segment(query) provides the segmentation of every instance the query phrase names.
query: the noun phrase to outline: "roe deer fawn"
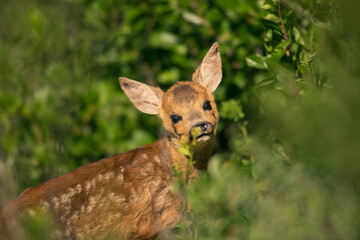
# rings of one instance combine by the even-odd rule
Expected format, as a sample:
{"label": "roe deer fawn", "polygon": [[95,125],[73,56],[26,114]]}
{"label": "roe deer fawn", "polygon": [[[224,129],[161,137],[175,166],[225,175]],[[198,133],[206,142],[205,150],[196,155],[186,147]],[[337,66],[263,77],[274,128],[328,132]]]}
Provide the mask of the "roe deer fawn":
{"label": "roe deer fawn", "polygon": [[162,120],[167,134],[163,139],[151,144],[140,147],[125,153],[98,161],[79,168],[73,171],[26,190],[15,199],[9,202],[2,210],[2,221],[10,238],[17,238],[11,232],[16,231],[16,214],[22,212],[29,213],[34,209],[50,213],[59,229],[60,236],[73,239],[155,239],[160,237],[179,222],[182,217],[181,205],[183,200],[171,191],[171,185],[174,177],[173,168],[175,164],[180,171],[187,170],[188,158],[177,151],[181,138],[193,139],[191,132],[195,127],[200,132],[195,141],[197,142],[193,157],[195,164],[191,165],[194,179],[199,170],[205,170],[212,151],[213,139],[216,129],[219,116],[212,93],[220,83],[222,76],[222,71],[219,44],[214,43],[192,76],[192,81],[186,82],[178,82],[165,92],[160,89],[136,81],[121,77],[119,79],[120,86],[137,109],[148,114],[158,114]]}

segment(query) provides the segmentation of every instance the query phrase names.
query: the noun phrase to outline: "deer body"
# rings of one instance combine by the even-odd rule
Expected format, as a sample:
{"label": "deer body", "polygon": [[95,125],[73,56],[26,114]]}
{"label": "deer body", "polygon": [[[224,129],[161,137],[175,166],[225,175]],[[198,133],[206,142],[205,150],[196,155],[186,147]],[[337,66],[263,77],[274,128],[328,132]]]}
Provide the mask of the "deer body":
{"label": "deer body", "polygon": [[188,171],[188,161],[186,157],[178,152],[180,139],[183,135],[188,139],[192,139],[191,129],[198,128],[200,133],[196,138],[197,145],[194,154],[195,163],[192,167],[193,177],[196,177],[199,170],[205,170],[212,150],[212,142],[218,119],[218,114],[212,93],[221,81],[221,62],[218,43],[215,43],[211,48],[194,74],[191,82],[179,82],[165,92],[157,88],[125,78],[119,78],[120,86],[129,98],[140,111],[150,114],[158,114],[163,121],[167,136],[156,142],[79,168],[73,171],[26,190],[19,196],[7,204],[2,210],[3,220],[9,232],[16,228],[16,222],[11,220],[18,212],[30,212],[34,209],[51,213],[54,217],[61,230],[61,236],[77,239],[153,239],[159,237],[178,223],[182,216],[181,207],[184,200],[172,192],[171,187],[173,180],[173,165],[177,166],[179,171]]}

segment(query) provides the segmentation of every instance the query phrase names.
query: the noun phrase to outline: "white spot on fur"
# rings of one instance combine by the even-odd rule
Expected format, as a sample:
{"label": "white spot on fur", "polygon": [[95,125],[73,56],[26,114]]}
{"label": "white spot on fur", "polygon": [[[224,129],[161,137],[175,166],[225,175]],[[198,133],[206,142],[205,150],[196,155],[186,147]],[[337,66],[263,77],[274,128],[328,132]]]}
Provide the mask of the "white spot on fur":
{"label": "white spot on fur", "polygon": [[154,172],[154,164],[150,162],[146,165],[146,171],[150,173]]}
{"label": "white spot on fur", "polygon": [[63,203],[67,201],[67,196],[69,195],[65,194],[63,194],[60,196],[60,200],[62,204]]}
{"label": "white spot on fur", "polygon": [[147,163],[145,167],[139,174],[140,176],[147,177],[153,174],[154,172],[154,164],[152,162],[148,162],[150,163]]}
{"label": "white spot on fur", "polygon": [[76,194],[81,192],[81,186],[79,183],[74,190],[74,188],[67,188],[68,192],[66,195],[66,193],[61,195],[60,198],[62,204],[69,204],[71,200],[72,197],[76,195]]}
{"label": "white spot on fur", "polygon": [[60,200],[62,204],[70,203],[70,199],[68,194],[63,194],[60,196]]}
{"label": "white spot on fur", "polygon": [[96,198],[92,196],[90,196],[89,201],[89,205],[87,207],[87,212],[90,213],[92,211],[96,204]]}
{"label": "white spot on fur", "polygon": [[76,212],[74,212],[72,216],[68,219],[68,225],[70,225],[76,221],[79,217],[77,210]]}
{"label": "white spot on fur", "polygon": [[68,190],[69,194],[68,192],[69,197],[72,197],[76,195],[76,191],[72,188],[69,188]]}
{"label": "white spot on fur", "polygon": [[97,181],[102,181],[104,177],[103,174],[98,174],[97,177]]}
{"label": "white spot on fur", "polygon": [[161,164],[161,162],[160,158],[156,155],[154,157],[154,161],[159,164]]}
{"label": "white spot on fur", "polygon": [[68,215],[70,212],[71,208],[69,204],[62,206],[62,209],[64,213],[64,215]]}
{"label": "white spot on fur", "polygon": [[80,183],[78,185],[77,183],[75,190],[76,194],[77,194],[81,193],[82,189],[82,187]]}
{"label": "white spot on fur", "polygon": [[118,176],[117,174],[117,181],[121,183],[124,181],[124,178],[123,174],[119,174]]}
{"label": "white spot on fur", "polygon": [[96,186],[96,181],[97,180],[93,179],[91,181],[91,185],[94,189]]}
{"label": "white spot on fur", "polygon": [[51,201],[53,203],[55,210],[58,210],[60,204],[59,199],[58,197],[53,197]]}
{"label": "white spot on fur", "polygon": [[113,192],[111,192],[108,196],[109,200],[115,202],[120,203],[118,202],[122,202],[126,199],[120,195],[117,195]]}
{"label": "white spot on fur", "polygon": [[111,171],[107,172],[106,172],[104,176],[104,180],[107,181],[109,181],[113,176],[113,172]]}
{"label": "white spot on fur", "polygon": [[50,206],[49,202],[45,201],[41,202],[41,203],[40,207],[42,211],[47,211],[48,210]]}
{"label": "white spot on fur", "polygon": [[88,192],[90,191],[91,186],[91,182],[89,181],[85,183],[85,191]]}
{"label": "white spot on fur", "polygon": [[145,154],[142,154],[142,158],[145,159],[149,158],[148,157],[147,154],[143,153]]}

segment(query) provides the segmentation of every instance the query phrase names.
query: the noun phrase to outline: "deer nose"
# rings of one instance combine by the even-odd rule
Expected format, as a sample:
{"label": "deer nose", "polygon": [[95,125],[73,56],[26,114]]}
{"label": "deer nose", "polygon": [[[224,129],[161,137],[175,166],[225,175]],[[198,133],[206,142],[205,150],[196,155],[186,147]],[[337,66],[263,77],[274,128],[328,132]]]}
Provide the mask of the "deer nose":
{"label": "deer nose", "polygon": [[190,129],[189,134],[190,138],[192,138],[193,137],[191,133],[193,128],[198,128],[200,131],[198,135],[198,137],[200,137],[204,135],[209,135],[213,132],[214,128],[212,124],[209,122],[203,122],[196,124]]}
{"label": "deer nose", "polygon": [[204,123],[200,124],[199,127],[200,127],[202,131],[206,131],[208,129],[208,125]]}

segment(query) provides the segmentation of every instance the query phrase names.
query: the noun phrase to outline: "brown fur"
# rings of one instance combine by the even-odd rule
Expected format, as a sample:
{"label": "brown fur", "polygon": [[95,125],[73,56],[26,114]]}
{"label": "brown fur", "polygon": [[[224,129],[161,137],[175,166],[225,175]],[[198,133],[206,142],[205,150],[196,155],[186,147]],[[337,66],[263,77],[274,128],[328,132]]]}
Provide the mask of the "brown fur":
{"label": "brown fur", "polygon": [[[11,233],[16,231],[18,224],[16,220],[17,214],[35,209],[51,213],[55,218],[57,223],[61,228],[61,236],[77,239],[152,239],[157,238],[173,227],[180,221],[182,216],[181,207],[183,199],[172,192],[171,187],[173,179],[172,165],[177,164],[180,171],[185,171],[187,166],[187,158],[181,154],[177,150],[181,136],[191,139],[190,132],[192,128],[199,128],[204,133],[195,150],[194,158],[196,162],[192,170],[196,177],[198,170],[206,170],[208,158],[211,156],[212,142],[218,120],[218,114],[212,93],[221,81],[221,63],[218,44],[215,42],[194,74],[192,82],[179,82],[164,93],[161,89],[152,87],[145,84],[124,78],[120,78],[120,85],[128,97],[140,111],[151,114],[158,114],[162,120],[168,136],[154,143],[79,168],[73,171],[26,190],[19,196],[7,204],[2,210],[3,221],[9,233],[9,238],[19,236]],[[174,124],[170,117],[173,113],[181,117],[181,121]],[[212,110],[204,110],[204,101],[209,101]]]}

